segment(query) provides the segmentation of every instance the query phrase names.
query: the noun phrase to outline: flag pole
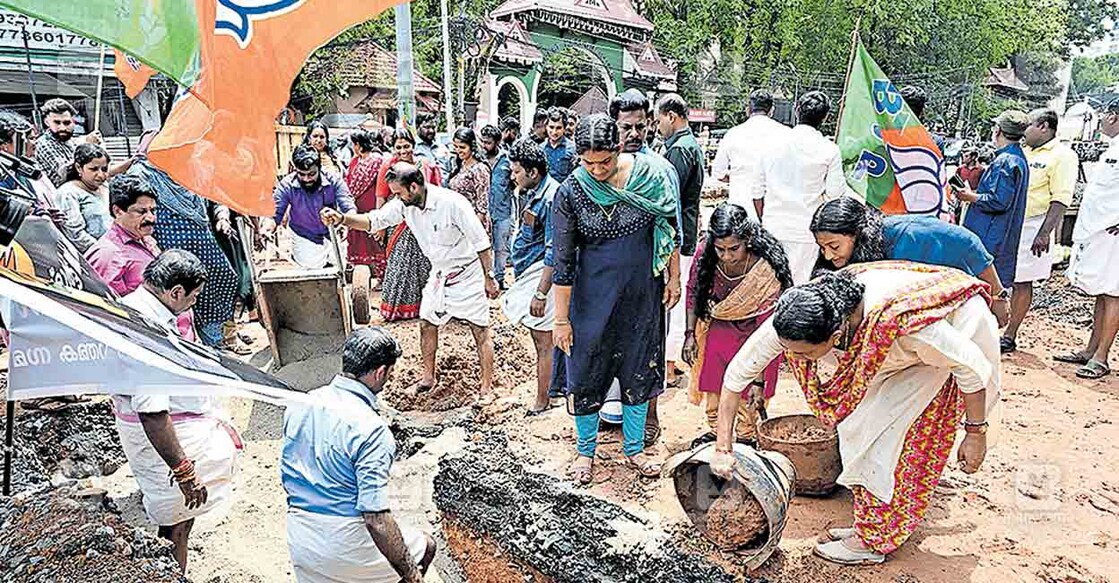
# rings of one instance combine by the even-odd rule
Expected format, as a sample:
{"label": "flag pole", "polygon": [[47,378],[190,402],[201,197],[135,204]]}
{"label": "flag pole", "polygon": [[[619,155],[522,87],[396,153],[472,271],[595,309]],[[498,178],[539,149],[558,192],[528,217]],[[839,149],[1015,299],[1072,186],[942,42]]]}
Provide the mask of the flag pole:
{"label": "flag pole", "polygon": [[859,39],[859,32],[862,16],[861,11],[857,18],[851,34],[851,43],[845,76],[842,94],[836,124],[836,138],[838,141],[839,131],[843,116],[847,94],[847,90],[853,70],[854,62]]}
{"label": "flag pole", "polygon": [[100,49],[95,101],[95,110],[93,124],[93,131],[99,131],[101,106],[102,102],[102,94],[106,51],[104,43],[101,43]]}
{"label": "flag pole", "polygon": [[21,34],[23,42],[25,59],[27,67],[28,81],[28,85],[32,101],[32,119],[36,128],[42,128],[41,114],[38,104],[28,39],[28,34],[25,25],[21,25]]}

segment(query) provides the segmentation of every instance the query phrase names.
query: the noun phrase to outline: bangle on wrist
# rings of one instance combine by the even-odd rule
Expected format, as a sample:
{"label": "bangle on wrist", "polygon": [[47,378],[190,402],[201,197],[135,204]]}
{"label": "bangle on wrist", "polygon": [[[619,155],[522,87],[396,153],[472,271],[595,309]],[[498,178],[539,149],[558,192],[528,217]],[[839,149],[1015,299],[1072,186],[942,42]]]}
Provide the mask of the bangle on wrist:
{"label": "bangle on wrist", "polygon": [[556,320],[555,322],[554,320],[554,325],[569,325],[572,323],[568,320]]}

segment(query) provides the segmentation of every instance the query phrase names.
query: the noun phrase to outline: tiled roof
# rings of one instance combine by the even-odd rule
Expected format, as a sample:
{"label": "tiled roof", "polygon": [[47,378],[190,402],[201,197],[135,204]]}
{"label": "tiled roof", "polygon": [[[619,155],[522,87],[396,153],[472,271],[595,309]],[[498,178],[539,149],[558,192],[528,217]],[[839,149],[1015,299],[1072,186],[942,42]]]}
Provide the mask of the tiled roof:
{"label": "tiled roof", "polygon": [[[342,79],[351,86],[361,86],[396,90],[397,86],[397,60],[394,54],[387,51],[372,41],[367,41],[348,45],[329,48],[329,66],[339,68]],[[440,87],[414,68],[413,73],[413,88],[418,93],[428,92],[440,94]]]}
{"label": "tiled roof", "polygon": [[622,25],[649,31],[653,31],[653,24],[637,12],[630,0],[508,0],[489,14],[494,18],[500,18],[535,9]]}
{"label": "tiled roof", "polygon": [[637,64],[639,74],[675,80],[677,72],[662,59],[654,46],[650,41],[645,41],[647,42],[628,45],[627,49]]}
{"label": "tiled roof", "polygon": [[491,31],[505,35],[505,41],[502,46],[497,49],[494,56],[498,59],[518,63],[531,64],[543,61],[543,54],[519,22],[513,21],[486,20],[486,25]]}
{"label": "tiled roof", "polygon": [[570,108],[576,112],[581,116],[585,116],[597,113],[607,113],[609,101],[604,91],[599,86],[592,86],[589,90],[580,97]]}
{"label": "tiled roof", "polygon": [[990,74],[984,84],[988,86],[997,86],[1021,92],[1029,91],[1029,87],[1017,77],[1016,73],[1013,67],[1001,68],[996,68],[992,67],[988,69]]}

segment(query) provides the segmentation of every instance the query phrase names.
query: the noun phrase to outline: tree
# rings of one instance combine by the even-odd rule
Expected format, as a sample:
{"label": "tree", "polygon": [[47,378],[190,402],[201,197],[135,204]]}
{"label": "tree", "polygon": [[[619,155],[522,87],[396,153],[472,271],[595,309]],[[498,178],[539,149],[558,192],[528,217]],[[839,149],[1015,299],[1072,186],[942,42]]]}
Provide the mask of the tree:
{"label": "tree", "polygon": [[1080,58],[1074,59],[1072,64],[1071,89],[1070,93],[1078,95],[1101,93],[1118,84],[1119,84],[1119,53],[1092,58]]}

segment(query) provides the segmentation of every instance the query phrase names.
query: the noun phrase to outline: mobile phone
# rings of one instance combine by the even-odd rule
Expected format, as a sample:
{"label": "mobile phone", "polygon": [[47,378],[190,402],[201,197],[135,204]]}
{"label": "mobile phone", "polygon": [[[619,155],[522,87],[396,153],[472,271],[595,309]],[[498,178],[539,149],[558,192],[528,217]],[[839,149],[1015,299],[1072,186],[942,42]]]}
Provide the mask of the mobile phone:
{"label": "mobile phone", "polygon": [[964,190],[968,187],[961,177],[957,175],[953,175],[948,181],[949,184],[954,187],[961,190]]}

